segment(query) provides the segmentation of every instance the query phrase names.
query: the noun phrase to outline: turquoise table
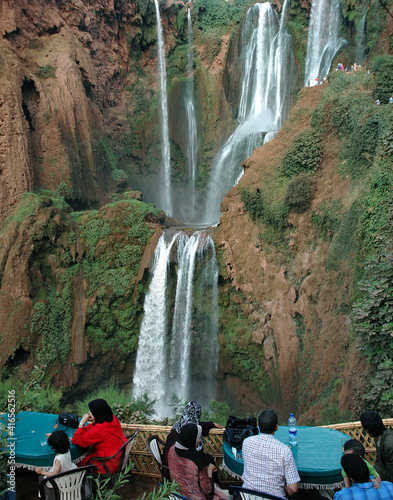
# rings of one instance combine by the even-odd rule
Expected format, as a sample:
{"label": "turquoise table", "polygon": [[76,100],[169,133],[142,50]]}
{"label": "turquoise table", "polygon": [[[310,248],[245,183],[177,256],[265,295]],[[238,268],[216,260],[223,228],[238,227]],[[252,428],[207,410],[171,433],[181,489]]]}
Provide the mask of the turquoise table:
{"label": "turquoise table", "polygon": [[[312,488],[329,489],[341,486],[342,481],[340,460],[343,454],[342,449],[344,442],[350,438],[345,434],[335,430],[317,427],[305,427],[298,427],[298,444],[290,446],[298,469],[301,480],[299,487],[308,488]],[[241,479],[243,472],[243,461],[241,456],[235,457],[229,444],[224,441],[224,468],[234,477]],[[283,426],[278,428],[275,437],[283,443],[289,446],[289,441],[288,428]]]}
{"label": "turquoise table", "polygon": [[[9,439],[9,443],[15,443],[15,466],[33,469],[36,467],[52,467],[55,454],[52,449],[47,443],[43,446],[40,442],[45,440],[45,434],[52,432],[57,421],[58,415],[25,411],[17,414],[15,420],[14,435]],[[71,452],[72,460],[77,463],[85,452],[85,450],[76,446],[71,443]],[[64,430],[71,439],[75,430],[62,425],[58,425],[58,430]],[[0,424],[7,424],[8,415],[0,415]]]}

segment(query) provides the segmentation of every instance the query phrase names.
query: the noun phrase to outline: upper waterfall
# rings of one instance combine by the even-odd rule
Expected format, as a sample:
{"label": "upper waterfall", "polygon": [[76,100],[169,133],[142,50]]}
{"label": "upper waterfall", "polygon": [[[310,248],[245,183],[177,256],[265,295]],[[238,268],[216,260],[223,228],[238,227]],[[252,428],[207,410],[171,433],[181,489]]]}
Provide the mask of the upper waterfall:
{"label": "upper waterfall", "polygon": [[314,85],[329,73],[331,64],[334,57],[347,41],[338,36],[340,15],[340,0],[313,0],[311,9],[310,22],[306,60],[305,67],[305,85]]}
{"label": "upper waterfall", "polygon": [[161,198],[161,205],[163,209],[168,215],[172,215],[171,184],[170,144],[169,139],[168,111],[167,96],[167,80],[166,73],[165,50],[163,31],[160,15],[158,0],[155,1],[157,29],[158,51],[158,59],[160,78],[160,108],[162,153],[161,164],[162,193]]}
{"label": "upper waterfall", "polygon": [[262,146],[264,133],[278,130],[288,115],[290,99],[291,77],[294,66],[293,55],[292,38],[286,27],[286,13],[289,0],[285,0],[280,18],[268,2],[255,4],[247,13],[241,28],[241,55],[242,73],[238,117],[239,125],[219,151],[213,162],[207,192],[204,222],[212,224],[219,222],[221,201],[230,188],[236,184],[242,171],[241,162],[249,156],[256,147]]}

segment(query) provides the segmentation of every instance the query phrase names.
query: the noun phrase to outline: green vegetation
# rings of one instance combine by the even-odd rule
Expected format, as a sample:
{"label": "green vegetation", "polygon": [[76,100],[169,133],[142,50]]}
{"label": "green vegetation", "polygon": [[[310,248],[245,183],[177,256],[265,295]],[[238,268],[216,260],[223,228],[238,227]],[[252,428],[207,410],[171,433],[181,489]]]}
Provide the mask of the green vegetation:
{"label": "green vegetation", "polygon": [[303,172],[291,179],[288,185],[287,193],[285,198],[285,202],[288,207],[297,213],[301,213],[309,209],[313,198],[316,187],[316,180],[308,173]]}
{"label": "green vegetation", "polygon": [[[47,376],[46,373],[46,366],[39,367],[35,365],[32,370],[25,379],[22,379],[22,375],[15,370],[11,374],[7,374],[4,369],[0,383],[0,390],[3,395],[9,394],[13,390],[17,396],[15,399],[16,406],[15,413],[22,411],[34,411],[46,413],[59,413],[60,409],[60,403],[62,396],[62,389],[57,389],[46,383]],[[0,404],[0,411],[6,413],[8,410],[8,402],[5,396]]]}
{"label": "green vegetation", "polygon": [[385,55],[383,56],[379,56],[374,59],[372,68],[375,73],[375,80],[376,86],[374,91],[374,95],[375,99],[379,99],[382,104],[386,104],[389,102],[389,98],[393,95],[393,55]]}
{"label": "green vegetation", "polygon": [[302,172],[315,172],[319,166],[322,156],[322,136],[315,129],[302,132],[295,137],[292,144],[288,149],[284,156],[281,171],[282,175],[288,177],[292,177],[301,173]]}
{"label": "green vegetation", "polygon": [[95,399],[105,399],[111,407],[113,412],[119,419],[123,423],[138,423],[142,424],[149,423],[154,412],[153,407],[156,401],[150,401],[146,395],[140,398],[134,399],[130,398],[129,390],[121,389],[113,384],[97,389],[85,395],[85,397],[69,407],[69,411],[75,412],[79,417],[88,412],[88,403]]}
{"label": "green vegetation", "polygon": [[54,65],[50,64],[46,64],[38,69],[35,74],[39,77],[46,79],[55,77],[55,75],[57,67]]}

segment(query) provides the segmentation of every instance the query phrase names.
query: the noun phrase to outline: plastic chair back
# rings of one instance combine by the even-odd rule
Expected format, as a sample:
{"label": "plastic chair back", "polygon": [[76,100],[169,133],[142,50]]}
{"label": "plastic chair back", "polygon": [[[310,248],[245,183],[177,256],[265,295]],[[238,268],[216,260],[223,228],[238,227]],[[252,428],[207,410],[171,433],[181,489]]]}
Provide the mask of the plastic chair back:
{"label": "plastic chair back", "polygon": [[51,491],[51,498],[53,498],[52,491],[54,494],[55,500],[86,500],[91,498],[91,488],[90,486],[86,492],[85,486],[91,481],[87,476],[91,476],[96,469],[96,466],[92,465],[77,468],[42,479],[40,486],[40,491],[41,499],[44,500],[48,497],[47,493],[49,484],[52,486]]}

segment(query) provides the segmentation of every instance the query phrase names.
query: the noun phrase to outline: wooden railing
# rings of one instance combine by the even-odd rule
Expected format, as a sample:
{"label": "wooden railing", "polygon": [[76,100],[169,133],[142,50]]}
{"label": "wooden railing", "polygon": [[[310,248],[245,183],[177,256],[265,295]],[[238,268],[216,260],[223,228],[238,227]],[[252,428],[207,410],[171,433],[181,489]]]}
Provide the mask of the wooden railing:
{"label": "wooden railing", "polygon": [[[157,434],[164,442],[171,429],[171,426],[144,425],[131,424],[121,424],[125,434],[130,434],[139,427],[139,432],[134,443],[131,453],[131,459],[134,464],[133,474],[146,481],[158,481],[161,477],[160,473],[146,446],[146,439],[151,435]],[[357,439],[363,443],[366,449],[366,459],[372,463],[375,461],[375,452],[374,441],[363,429],[360,421],[323,426],[324,427],[338,430],[346,434],[351,438]],[[223,455],[223,429],[212,428],[208,436],[204,437],[204,451],[214,456],[218,466],[222,465]],[[219,477],[223,486],[230,484],[236,484],[233,478],[229,476],[219,467]],[[393,428],[393,418],[383,420],[385,426]]]}

